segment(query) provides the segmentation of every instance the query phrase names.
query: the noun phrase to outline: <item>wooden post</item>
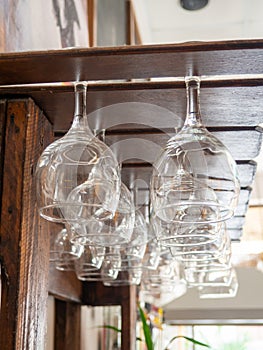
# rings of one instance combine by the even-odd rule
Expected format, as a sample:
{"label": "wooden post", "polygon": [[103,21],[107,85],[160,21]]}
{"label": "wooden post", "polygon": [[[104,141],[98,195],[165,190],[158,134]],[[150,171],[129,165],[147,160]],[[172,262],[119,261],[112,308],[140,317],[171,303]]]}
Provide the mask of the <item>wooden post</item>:
{"label": "wooden post", "polygon": [[132,285],[133,286],[105,287],[102,283],[98,282],[93,282],[89,283],[84,283],[83,304],[94,306],[101,306],[120,305],[121,307],[122,326],[121,343],[121,350],[135,350],[136,344],[136,321],[137,315],[136,290],[136,286]]}
{"label": "wooden post", "polygon": [[31,99],[14,99],[0,102],[0,106],[1,154],[1,170],[0,174],[1,186],[0,192],[1,196],[0,251],[2,278],[2,292],[0,316],[0,350],[42,350],[45,346],[46,324],[46,314],[48,291],[49,236],[44,220],[40,220],[36,204],[36,198],[34,177],[37,160],[43,150],[52,140],[52,127],[40,110]]}
{"label": "wooden post", "polygon": [[126,288],[126,294],[124,294],[121,304],[122,329],[121,340],[122,350],[128,349],[131,350],[135,350],[136,346],[136,324],[137,318],[136,295],[136,286],[130,286]]}
{"label": "wooden post", "polygon": [[81,338],[80,329],[80,319],[81,305],[71,302],[64,301],[56,299],[55,302],[55,327],[54,350],[80,350],[80,336]]}

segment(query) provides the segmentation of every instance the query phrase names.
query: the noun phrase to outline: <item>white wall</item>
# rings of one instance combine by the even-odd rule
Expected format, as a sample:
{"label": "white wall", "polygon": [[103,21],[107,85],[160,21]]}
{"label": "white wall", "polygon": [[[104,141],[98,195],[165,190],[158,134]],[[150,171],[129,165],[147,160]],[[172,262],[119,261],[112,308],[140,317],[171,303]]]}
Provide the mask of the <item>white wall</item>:
{"label": "white wall", "polygon": [[235,298],[221,299],[200,299],[196,289],[188,289],[187,293],[180,298],[175,300],[164,307],[166,321],[169,322],[175,321],[175,323],[187,323],[187,319],[194,319],[200,321],[207,319],[214,323],[213,319],[217,320],[223,320],[227,322],[229,319],[238,323],[248,320],[249,322],[253,322],[253,318],[261,319],[263,323],[263,300],[262,296],[263,286],[263,273],[253,268],[238,268],[236,269],[239,282],[239,287],[238,292]]}

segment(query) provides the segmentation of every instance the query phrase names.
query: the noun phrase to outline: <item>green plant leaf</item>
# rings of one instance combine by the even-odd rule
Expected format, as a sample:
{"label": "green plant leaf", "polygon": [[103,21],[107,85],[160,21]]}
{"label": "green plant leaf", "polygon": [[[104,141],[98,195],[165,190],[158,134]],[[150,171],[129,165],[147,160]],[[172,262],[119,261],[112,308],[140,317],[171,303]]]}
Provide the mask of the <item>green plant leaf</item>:
{"label": "green plant leaf", "polygon": [[118,328],[110,325],[101,325],[103,326],[98,326],[95,328],[104,328],[113,330],[120,333],[122,332],[121,329]]}
{"label": "green plant leaf", "polygon": [[151,331],[146,319],[143,311],[141,307],[139,305],[139,309],[140,317],[142,322],[144,335],[145,339],[146,347],[147,345],[147,350],[154,350],[154,346],[151,335]]}
{"label": "green plant leaf", "polygon": [[[104,328],[116,331],[116,332],[121,333],[122,331],[122,330],[116,327],[109,325],[101,325],[103,326],[98,326],[95,328]],[[143,342],[143,341],[140,337],[136,337],[136,341],[138,341]]]}
{"label": "green plant leaf", "polygon": [[211,347],[209,345],[198,341],[192,338],[185,336],[179,335],[174,337],[169,341],[169,342],[166,347],[165,350],[168,350],[169,345],[175,340],[179,338],[183,338],[197,345],[198,345],[209,348]]}

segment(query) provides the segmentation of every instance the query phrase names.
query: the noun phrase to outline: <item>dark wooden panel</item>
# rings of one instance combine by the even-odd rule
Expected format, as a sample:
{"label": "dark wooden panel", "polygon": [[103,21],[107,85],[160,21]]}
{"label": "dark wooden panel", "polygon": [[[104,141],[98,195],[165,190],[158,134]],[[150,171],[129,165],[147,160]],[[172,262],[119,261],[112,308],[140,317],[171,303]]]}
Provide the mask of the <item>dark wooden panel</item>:
{"label": "dark wooden panel", "polygon": [[6,117],[6,101],[4,100],[0,100],[0,213],[1,211],[2,197],[2,193],[3,187],[2,189],[3,181],[3,175],[4,155],[4,145],[5,137]]}
{"label": "dark wooden panel", "polygon": [[129,299],[130,289],[132,290],[136,286],[126,286],[110,287],[106,287],[100,282],[87,282],[83,284],[83,304],[87,305],[96,306],[100,306],[121,305],[128,297]]}
{"label": "dark wooden panel", "polygon": [[[161,129],[178,128],[182,126],[185,117],[186,109],[186,97],[184,84],[180,83],[179,88],[175,82],[170,88],[143,90],[139,88],[136,90],[108,90],[96,91],[94,86],[90,87],[87,97],[87,103],[89,114],[89,121],[91,129],[104,129],[124,127],[125,124],[134,123],[138,124],[138,128],[143,128],[144,125],[148,127]],[[238,87],[202,88],[203,84],[201,84],[201,109],[204,124],[209,127],[222,126],[255,126],[263,122],[262,112],[263,108],[263,86],[244,86]],[[27,94],[33,97],[37,104],[46,111],[45,113],[54,125],[54,131],[64,132],[68,130],[72,121],[74,110],[74,98],[73,87],[69,86],[65,92],[65,87],[55,89],[51,87],[39,89],[41,91],[30,91],[30,88],[26,89],[12,89],[14,94]],[[7,94],[6,90],[0,88],[0,94]]]}
{"label": "dark wooden panel", "polygon": [[122,322],[121,345],[121,349],[124,350],[128,349],[133,350],[137,349],[136,344],[136,332],[137,310],[137,305],[136,300],[137,302],[136,293],[136,286],[131,286],[127,288],[129,288],[129,292],[125,299],[122,302],[121,314]]}
{"label": "dark wooden panel", "polygon": [[62,301],[60,300],[55,300],[55,322],[54,345],[54,350],[80,350],[81,334],[81,329],[80,325],[81,317],[81,306],[75,303]]}
{"label": "dark wooden panel", "polygon": [[[169,89],[163,89],[120,91],[100,91],[98,92],[92,91],[92,86],[88,95],[89,120],[92,128],[96,128],[107,129],[113,126],[118,128],[118,124],[135,123],[162,129],[173,128],[181,128],[186,114],[186,97],[185,88],[183,84],[182,88],[172,87]],[[202,118],[205,125],[210,127],[221,126],[255,126],[263,122],[263,118],[260,112],[263,108],[263,86],[245,87],[202,88],[202,82],[200,95]],[[67,101],[69,110],[73,110],[70,106],[70,102],[74,103],[73,98]]]}
{"label": "dark wooden panel", "polygon": [[[146,163],[142,162],[135,163],[129,162],[131,163],[123,163],[122,168],[122,179],[127,185],[131,184],[135,181],[140,181],[140,189],[143,185],[147,190],[149,187],[149,183],[152,171],[152,167],[150,163]],[[256,171],[257,165],[254,161],[250,161],[244,163],[242,162],[237,164],[238,173],[241,187],[244,188],[251,185],[253,183]]]}
{"label": "dark wooden panel", "polygon": [[[152,133],[145,130],[142,133],[135,129],[133,135],[132,128],[129,132],[115,135],[106,135],[105,141],[112,149],[118,157],[121,162],[136,158],[142,161],[148,162],[152,164],[165,145],[168,139],[175,134],[165,133]],[[261,129],[244,130],[231,131],[213,131],[213,133],[218,139],[222,141],[229,150],[235,160],[250,160],[256,157],[259,153],[260,147],[261,147],[262,135]]]}
{"label": "dark wooden panel", "polygon": [[51,140],[52,135],[50,125],[40,110],[29,100],[16,100],[7,102],[5,139],[4,145],[3,181],[0,233],[1,238],[0,245],[0,251],[2,270],[2,295],[0,317],[0,349],[23,349],[34,350],[38,348],[44,348],[46,311],[48,291],[48,268],[49,238],[44,223],[40,223],[36,205],[36,197],[34,179],[36,162],[42,150]]}
{"label": "dark wooden panel", "polygon": [[194,42],[164,45],[120,47],[116,48],[74,49],[8,54],[1,54],[1,84],[8,84],[41,82],[110,79],[123,79],[184,76],[188,74],[207,75],[238,74],[258,74],[261,70],[263,63],[262,51],[263,45],[263,40],[238,40],[240,41]]}
{"label": "dark wooden panel", "polygon": [[54,268],[54,266],[50,263],[49,276],[49,293],[55,297],[55,298],[70,302],[80,303],[81,305],[82,299],[82,284],[77,278],[75,272],[67,271],[60,271]]}
{"label": "dark wooden panel", "polygon": [[124,350],[130,349],[135,350],[136,338],[136,321],[137,317],[136,296],[136,285],[130,286],[106,287],[100,282],[91,282],[89,283],[84,283],[84,295],[83,304],[95,306],[117,305],[121,305],[122,326],[121,343],[121,349]]}

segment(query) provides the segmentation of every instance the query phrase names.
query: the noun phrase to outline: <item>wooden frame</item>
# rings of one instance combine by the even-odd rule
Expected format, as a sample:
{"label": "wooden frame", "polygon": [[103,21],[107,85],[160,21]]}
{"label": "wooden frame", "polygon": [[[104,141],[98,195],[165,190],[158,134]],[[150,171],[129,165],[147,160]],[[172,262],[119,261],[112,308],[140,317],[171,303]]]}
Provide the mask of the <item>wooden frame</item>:
{"label": "wooden frame", "polygon": [[[126,41],[122,44],[131,45],[137,44],[136,45],[142,44],[141,36],[139,30],[135,14],[131,0],[125,0],[125,13],[126,27],[124,31],[126,35]],[[94,47],[98,46],[97,38],[98,32],[98,5],[97,0],[87,0],[88,16],[89,42],[89,47]],[[103,46],[111,46],[106,41]]]}

